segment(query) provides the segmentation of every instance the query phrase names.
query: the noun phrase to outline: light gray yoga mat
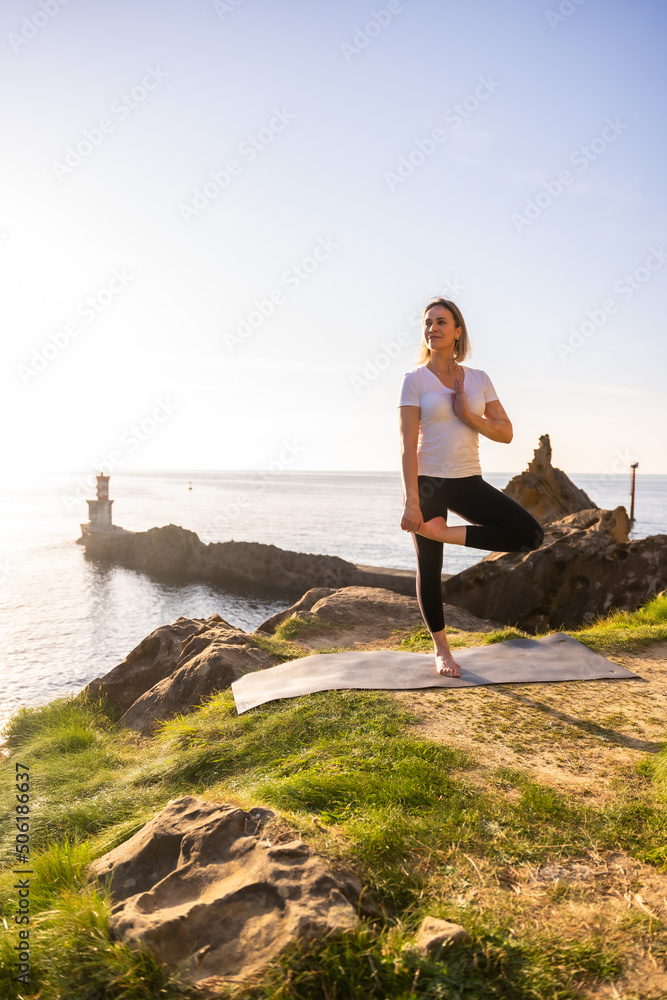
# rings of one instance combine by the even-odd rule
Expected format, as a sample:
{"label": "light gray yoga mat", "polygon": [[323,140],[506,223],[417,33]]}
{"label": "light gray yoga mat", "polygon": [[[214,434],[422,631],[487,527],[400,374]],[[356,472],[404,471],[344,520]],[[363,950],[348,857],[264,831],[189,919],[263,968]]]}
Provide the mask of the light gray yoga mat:
{"label": "light gray yoga mat", "polygon": [[600,655],[565,633],[555,633],[542,638],[521,638],[478,647],[456,648],[454,654],[461,667],[461,678],[440,676],[435,671],[433,654],[386,650],[372,651],[349,651],[327,654],[314,654],[245,675],[231,684],[238,714],[273,700],[295,697],[324,690],[350,689],[406,690],[432,687],[463,688],[492,684],[527,683],[601,679],[641,679],[637,675]]}

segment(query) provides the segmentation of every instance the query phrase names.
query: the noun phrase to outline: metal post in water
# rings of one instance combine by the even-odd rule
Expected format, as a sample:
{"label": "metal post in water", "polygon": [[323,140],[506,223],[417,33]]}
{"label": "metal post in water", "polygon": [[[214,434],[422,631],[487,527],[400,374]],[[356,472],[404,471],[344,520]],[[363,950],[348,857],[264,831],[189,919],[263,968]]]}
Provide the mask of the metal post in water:
{"label": "metal post in water", "polygon": [[636,470],[638,467],[638,462],[631,465],[632,472],[631,491],[631,501],[630,520],[631,524],[634,523],[635,518],[634,514],[635,502],[635,488]]}

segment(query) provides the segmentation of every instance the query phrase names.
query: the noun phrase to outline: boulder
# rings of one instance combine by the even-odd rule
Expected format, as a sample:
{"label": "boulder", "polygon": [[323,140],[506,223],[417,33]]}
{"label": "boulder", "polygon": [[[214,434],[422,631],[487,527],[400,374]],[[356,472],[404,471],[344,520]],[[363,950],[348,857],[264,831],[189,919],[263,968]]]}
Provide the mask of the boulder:
{"label": "boulder", "polygon": [[428,916],[422,921],[414,940],[414,944],[417,949],[430,957],[434,957],[440,949],[458,943],[470,943],[470,938],[465,928],[458,924]]}
{"label": "boulder", "polygon": [[574,628],[608,612],[613,608],[631,611],[667,585],[667,535],[656,535],[637,540],[628,540],[629,522],[624,507],[611,511],[595,509],[572,514],[546,527],[544,542],[539,549],[525,553],[493,553],[445,582],[446,599],[480,617],[490,618],[534,633],[550,629]]}
{"label": "boulder", "polygon": [[[161,626],[149,634],[128,655],[124,660],[101,678],[95,678],[83,690],[94,699],[102,697],[117,708],[127,710],[136,699],[158,682],[172,673],[177,667],[189,640],[194,636],[205,634],[218,624],[228,629],[234,628],[215,613],[205,620],[180,617],[172,624]],[[203,638],[199,641],[206,643],[211,640]]]}
{"label": "boulder", "polygon": [[[407,629],[424,624],[416,597],[410,597],[380,588],[356,587],[346,587],[335,591],[317,601],[311,607],[310,614],[334,625],[358,627],[365,627],[379,637],[387,635],[394,629]],[[469,631],[490,632],[499,626],[497,622],[483,621],[459,607],[445,604],[445,616],[448,623],[453,627]]]}
{"label": "boulder", "polygon": [[334,588],[325,587],[309,589],[298,601],[282,611],[276,613],[257,626],[255,631],[269,634],[273,634],[280,623],[293,614],[303,611],[310,611],[313,605],[322,598],[330,594],[336,592]]}
{"label": "boulder", "polygon": [[[338,646],[353,648],[378,648],[396,643],[398,637],[391,633],[414,629],[424,625],[417,599],[382,588],[357,586],[334,589],[312,604],[310,610],[287,609],[295,620],[303,619],[309,627],[297,635],[296,640],[301,646],[313,651]],[[503,626],[496,622],[483,621],[461,608],[445,604],[445,617],[449,625],[463,630],[488,632]],[[322,628],[314,627],[320,620]]]}
{"label": "boulder", "polygon": [[[196,636],[190,645],[186,647],[174,672],[165,677],[136,699],[121,718],[120,723],[145,735],[150,734],[161,722],[197,708],[202,702],[228,687],[240,677],[249,672],[269,668],[279,662],[279,658],[253,646],[243,632],[244,641],[239,642],[238,631],[221,630],[204,636]],[[209,639],[203,647],[199,649],[199,641]]]}
{"label": "boulder", "polygon": [[249,672],[274,666],[280,659],[259,648],[250,635],[215,614],[206,619],[190,619],[182,617],[170,625],[161,626],[144,639],[124,660],[105,675],[90,682],[83,692],[94,698],[104,697],[109,703],[124,711],[120,723],[143,734],[151,733],[160,722],[193,709],[214,694],[229,687],[234,680]]}
{"label": "boulder", "polygon": [[539,523],[543,526],[572,513],[582,510],[596,509],[596,505],[585,493],[574,484],[562,470],[553,467],[551,463],[552,452],[549,435],[545,434],[541,436],[533,458],[524,472],[514,477],[507,485],[502,492],[519,503],[534,516]]}
{"label": "boulder", "polygon": [[323,860],[301,841],[271,842],[263,830],[274,814],[264,809],[248,810],[187,795],[173,801],[131,838],[93,863],[90,870],[94,878],[110,884],[112,907],[109,927],[113,936],[129,942],[143,942],[165,965],[177,969],[183,978],[202,989],[221,990],[229,980],[246,980],[273,959],[293,940],[313,938],[333,930],[349,930],[355,928],[361,885],[354,880],[334,877]]}

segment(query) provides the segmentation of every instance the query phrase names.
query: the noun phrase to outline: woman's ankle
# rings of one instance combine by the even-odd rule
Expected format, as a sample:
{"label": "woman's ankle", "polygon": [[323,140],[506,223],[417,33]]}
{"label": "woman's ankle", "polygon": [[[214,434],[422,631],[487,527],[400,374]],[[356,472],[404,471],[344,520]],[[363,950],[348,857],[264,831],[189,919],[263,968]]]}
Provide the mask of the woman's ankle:
{"label": "woman's ankle", "polygon": [[444,629],[432,634],[431,635],[436,653],[446,652],[450,652],[450,649],[445,629]]}

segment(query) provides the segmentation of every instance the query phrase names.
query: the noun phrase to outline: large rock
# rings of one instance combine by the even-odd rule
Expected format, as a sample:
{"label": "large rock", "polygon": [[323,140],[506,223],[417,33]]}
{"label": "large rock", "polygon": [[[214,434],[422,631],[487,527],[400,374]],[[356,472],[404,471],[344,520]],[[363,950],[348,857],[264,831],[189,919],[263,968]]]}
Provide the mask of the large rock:
{"label": "large rock", "polygon": [[[398,638],[391,633],[413,629],[424,625],[416,597],[410,597],[382,588],[357,586],[332,590],[311,604],[310,597],[305,603],[311,605],[307,611],[299,602],[281,614],[282,621],[289,617],[306,622],[308,627],[295,638],[300,645],[313,650],[339,645],[347,647],[375,648],[379,644],[396,642]],[[498,622],[481,620],[463,609],[449,604],[444,606],[445,619],[449,626],[468,631],[489,632],[501,626]],[[260,626],[264,631],[275,630],[276,625],[269,619]],[[321,629],[316,628],[318,621],[322,624]]]}
{"label": "large rock", "polygon": [[295,613],[310,611],[313,605],[322,598],[330,594],[335,592],[335,588],[321,587],[323,588],[311,588],[296,602],[287,608],[274,614],[256,627],[255,631],[269,634],[273,634],[281,623]]}
{"label": "large rock", "polygon": [[322,860],[300,841],[272,843],[263,836],[263,827],[273,814],[261,808],[250,811],[190,796],[174,800],[130,839],[94,862],[90,869],[97,880],[109,880],[113,905],[109,926],[114,937],[147,945],[161,962],[178,969],[183,977],[202,988],[215,989],[231,979],[242,981],[261,969],[292,941],[355,927],[361,886],[353,880],[335,878]]}
{"label": "large rock", "polygon": [[552,451],[548,434],[541,436],[533,458],[524,472],[510,480],[503,492],[519,503],[534,516],[539,523],[543,526],[570,514],[583,510],[597,509],[597,505],[580,489],[574,484],[562,470],[553,467],[551,463]]}
{"label": "large rock", "polygon": [[492,618],[509,625],[517,624],[529,632],[576,627],[615,608],[631,611],[667,585],[667,535],[657,535],[628,542],[629,520],[623,506],[614,511],[594,510],[578,512],[547,526],[542,547],[527,553],[493,553],[468,569],[450,578],[445,585],[447,599],[478,616]]}
{"label": "large rock", "polygon": [[[321,598],[310,608],[310,614],[334,625],[345,626],[364,626],[376,631],[379,636],[396,629],[405,629],[424,624],[416,597],[409,597],[380,588],[356,587],[345,587]],[[460,608],[445,605],[445,618],[454,627],[469,631],[493,631],[497,626],[497,622],[483,621]]]}
{"label": "large rock", "polygon": [[125,711],[120,723],[144,734],[150,733],[160,722],[193,709],[214,694],[225,689],[245,673],[274,666],[280,659],[259,648],[248,634],[215,614],[206,619],[189,619],[182,617],[170,625],[161,626],[144,639],[124,660],[105,675],[90,682],[84,690],[92,698],[104,697],[110,704]]}
{"label": "large rock", "polygon": [[239,642],[237,631],[222,630],[209,636],[205,648],[199,649],[194,646],[186,648],[177,668],[174,672],[157,683],[135,700],[122,717],[120,723],[145,735],[151,733],[160,722],[195,709],[215,694],[228,688],[236,680],[247,673],[271,667],[280,662],[278,658],[252,645],[245,635],[243,640]]}
{"label": "large rock", "polygon": [[179,664],[191,637],[205,634],[218,624],[229,630],[234,628],[215,613],[207,619],[191,619],[180,616],[175,623],[158,627],[140,642],[127,656],[124,660],[101,678],[96,678],[87,685],[85,692],[94,698],[103,697],[116,707],[127,710],[137,698],[161,680],[173,673]]}

